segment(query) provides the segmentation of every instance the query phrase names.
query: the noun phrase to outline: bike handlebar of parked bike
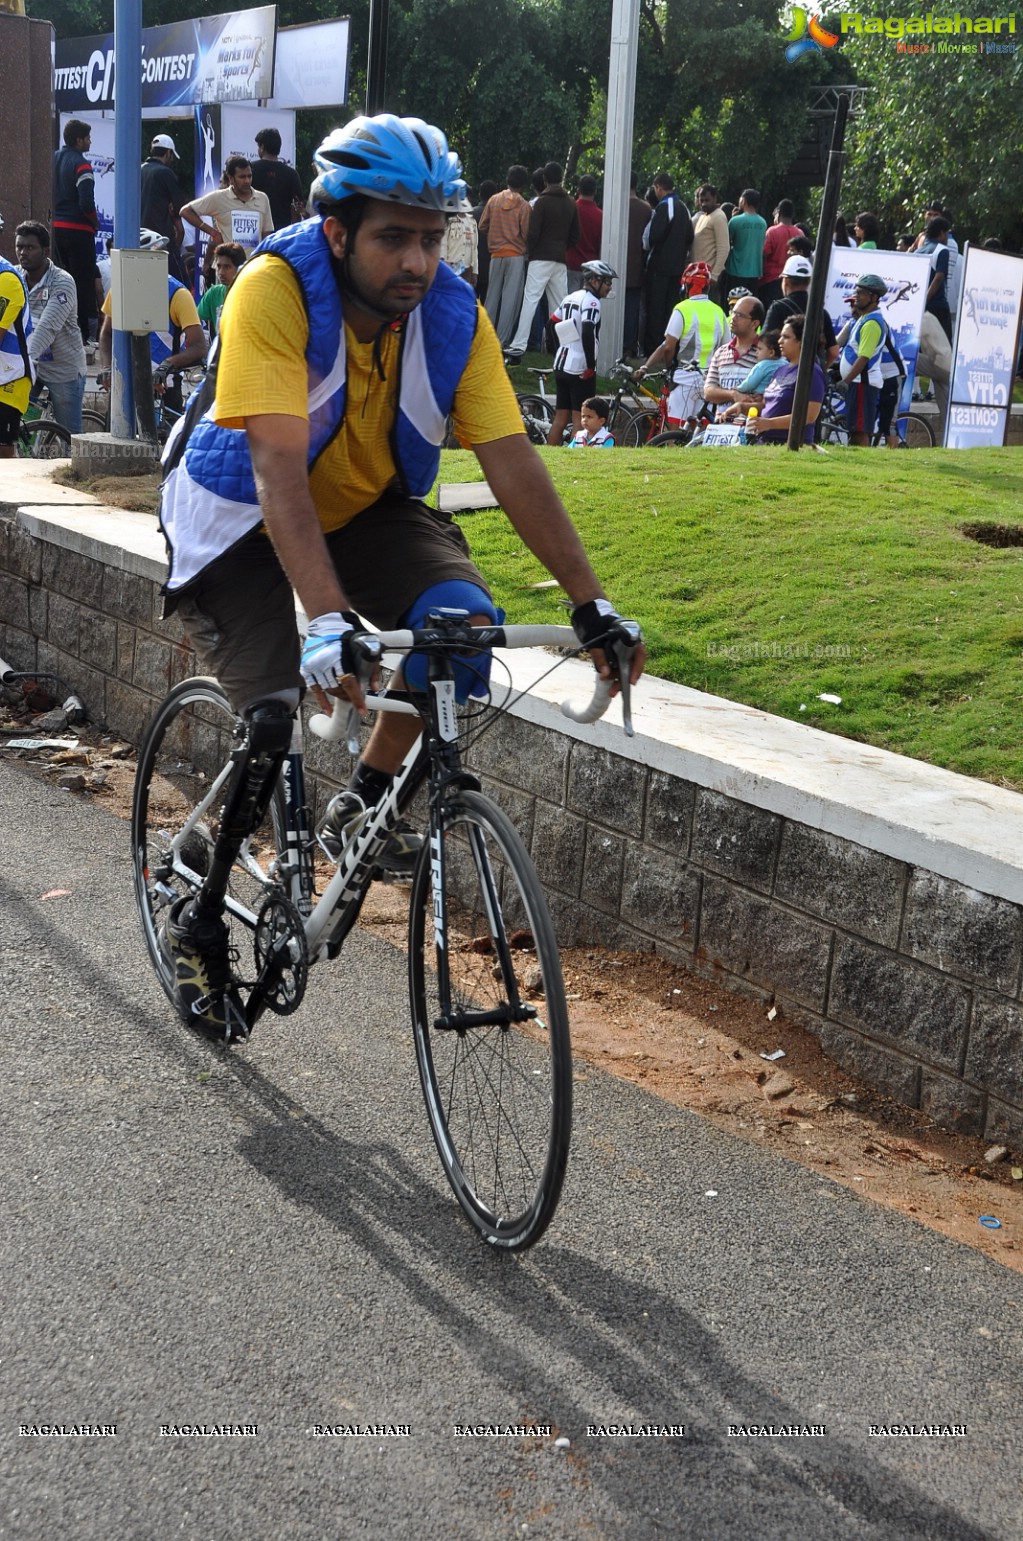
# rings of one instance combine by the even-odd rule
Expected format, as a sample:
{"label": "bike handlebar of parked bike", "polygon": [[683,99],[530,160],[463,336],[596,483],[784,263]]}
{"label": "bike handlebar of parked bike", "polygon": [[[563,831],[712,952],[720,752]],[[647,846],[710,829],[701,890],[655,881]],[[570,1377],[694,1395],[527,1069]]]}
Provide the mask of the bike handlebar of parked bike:
{"label": "bike handlebar of parked bike", "polygon": [[[579,652],[579,641],[571,627],[544,625],[472,626],[448,620],[438,626],[363,635],[352,641],[353,650],[361,660],[358,674],[360,685],[365,688],[386,651],[407,652],[414,649],[517,648],[563,646]],[[563,701],[562,714],[579,723],[594,723],[607,711],[616,682],[622,697],[623,723],[626,736],[634,736],[631,715],[631,662],[641,639],[640,627],[633,621],[618,621],[608,631],[604,647],[617,671],[617,680],[598,678],[590,703],[580,708]],[[328,742],[346,738],[351,754],[359,753],[359,715],[354,707],[313,714],[308,725],[313,733]],[[368,709],[419,715],[417,708],[410,703],[390,696],[365,696]]]}

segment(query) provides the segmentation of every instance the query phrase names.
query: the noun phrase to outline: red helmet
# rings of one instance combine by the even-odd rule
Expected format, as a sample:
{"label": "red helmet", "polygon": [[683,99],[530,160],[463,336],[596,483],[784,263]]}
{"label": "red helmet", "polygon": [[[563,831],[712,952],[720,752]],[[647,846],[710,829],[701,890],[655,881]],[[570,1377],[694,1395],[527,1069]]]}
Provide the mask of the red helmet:
{"label": "red helmet", "polygon": [[712,273],[709,265],[704,262],[695,262],[688,265],[681,277],[681,284],[692,293],[702,293],[708,289],[712,281]]}

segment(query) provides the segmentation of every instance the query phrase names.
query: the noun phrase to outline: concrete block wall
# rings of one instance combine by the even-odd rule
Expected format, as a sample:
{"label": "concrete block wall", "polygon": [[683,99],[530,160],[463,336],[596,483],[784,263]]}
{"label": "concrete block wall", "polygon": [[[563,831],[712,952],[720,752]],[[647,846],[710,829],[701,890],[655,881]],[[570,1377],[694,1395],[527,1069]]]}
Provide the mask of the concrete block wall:
{"label": "concrete block wall", "polygon": [[[570,661],[551,682],[529,686],[547,662],[505,655],[517,700],[474,740],[467,757],[524,834],[549,897],[560,941],[655,950],[738,991],[756,995],[812,1029],[837,1062],[947,1127],[1017,1144],[1023,1139],[1023,869],[1005,832],[1023,814],[1023,797],[658,681],[649,681],[635,703],[638,737],[628,741],[608,719],[591,729],[569,723],[557,712],[561,695],[588,693],[591,671]],[[149,518],[76,508],[5,511],[0,498],[0,655],[15,667],[57,673],[82,695],[92,717],[137,744],[160,697],[197,667],[178,625],[160,622],[161,545]],[[317,742],[309,744],[309,765],[321,804],[347,772],[346,757]]]}

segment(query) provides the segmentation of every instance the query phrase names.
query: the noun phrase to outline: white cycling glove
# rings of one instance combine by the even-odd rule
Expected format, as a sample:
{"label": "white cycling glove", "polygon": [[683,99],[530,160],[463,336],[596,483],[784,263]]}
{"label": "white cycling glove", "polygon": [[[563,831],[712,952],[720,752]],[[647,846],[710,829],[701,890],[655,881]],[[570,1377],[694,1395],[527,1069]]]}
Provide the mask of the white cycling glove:
{"label": "white cycling glove", "polygon": [[318,686],[325,690],[335,689],[342,675],[356,672],[350,648],[352,638],[364,629],[361,619],[353,612],[330,612],[311,620],[301,656],[300,669],[305,684]]}

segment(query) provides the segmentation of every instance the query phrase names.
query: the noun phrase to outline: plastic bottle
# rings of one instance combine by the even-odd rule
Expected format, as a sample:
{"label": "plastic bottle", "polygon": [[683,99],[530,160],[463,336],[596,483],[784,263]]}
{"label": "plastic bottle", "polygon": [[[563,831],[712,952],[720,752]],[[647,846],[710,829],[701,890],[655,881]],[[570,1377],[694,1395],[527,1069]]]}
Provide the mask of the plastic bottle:
{"label": "plastic bottle", "polygon": [[746,419],[740,437],[740,441],[745,444],[756,442],[756,433],[754,429],[753,435],[748,435],[749,426],[755,422],[759,415],[759,410],[755,407],[750,407],[747,413]]}

